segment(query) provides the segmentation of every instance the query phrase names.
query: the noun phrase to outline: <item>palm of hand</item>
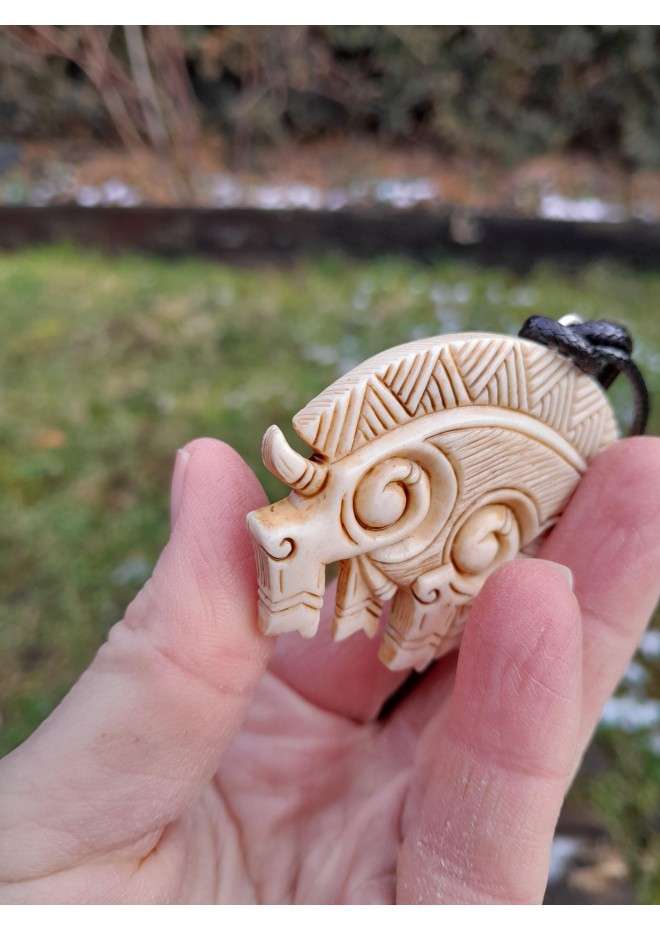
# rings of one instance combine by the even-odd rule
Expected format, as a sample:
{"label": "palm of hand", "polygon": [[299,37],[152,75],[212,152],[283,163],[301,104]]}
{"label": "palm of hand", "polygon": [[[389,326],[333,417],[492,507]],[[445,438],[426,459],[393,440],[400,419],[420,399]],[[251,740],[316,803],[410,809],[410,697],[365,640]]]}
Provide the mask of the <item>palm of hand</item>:
{"label": "palm of hand", "polygon": [[[400,719],[362,724],[314,706],[273,674],[267,674],[260,684],[244,728],[200,800],[205,816],[194,810],[186,818],[183,834],[189,850],[186,861],[194,864],[185,880],[185,896],[193,899],[201,897],[206,900],[284,903],[390,903],[394,900],[403,808],[410,788],[414,737],[410,724]],[[190,847],[196,847],[194,859],[190,855]]]}
{"label": "palm of hand", "polygon": [[[551,634],[525,635],[525,645],[518,641],[527,617],[510,626],[511,641],[498,630],[506,604],[486,594],[477,608],[456,689],[456,655],[447,657],[395,704],[384,720],[374,715],[403,679],[377,664],[375,644],[361,638],[337,646],[328,643],[331,607],[327,606],[318,640],[283,639],[255,692],[244,726],[199,801],[174,834],[186,849],[184,877],[179,872],[165,894],[168,899],[302,903],[393,903],[398,900],[529,901],[543,894],[551,829],[571,773],[579,719],[575,715],[566,727],[560,721],[567,698],[574,700],[580,658],[570,594],[557,571],[539,566],[533,583],[518,579],[520,595],[547,598],[563,612]],[[536,818],[545,825],[538,835],[519,837],[517,850],[498,863],[497,843],[517,800],[525,833]],[[502,718],[503,707],[482,697],[490,691],[528,710],[532,717],[523,726]],[[506,765],[499,760],[498,739],[489,737],[502,726],[519,737]],[[566,647],[571,655],[558,695],[552,692],[553,667]],[[518,664],[533,661],[536,652],[538,669],[531,689],[514,674]],[[545,746],[547,734],[559,725],[569,737]],[[544,695],[536,712],[530,705],[538,688]],[[480,670],[489,654],[492,671]],[[475,688],[475,676],[482,677],[480,695]],[[493,661],[493,647],[501,648],[500,658]],[[510,677],[509,684],[500,682],[502,671]],[[511,576],[522,566],[509,566]]]}
{"label": "palm of hand", "polygon": [[243,516],[263,500],[253,477],[231,449],[205,439],[190,446],[170,541],[148,583],[91,666],[54,714],[25,744],[0,763],[0,902],[183,902],[346,903],[539,901],[545,886],[549,848],[562,799],[605,701],[622,673],[656,601],[660,580],[660,443],[653,439],[620,442],[595,462],[545,548],[544,557],[572,568],[577,600],[556,568],[536,562],[510,562],[489,580],[475,603],[459,655],[442,661],[381,720],[378,712],[404,680],[378,665],[375,643],[358,636],[334,646],[323,631],[313,641],[283,636],[265,673],[273,644],[255,631],[253,562]]}

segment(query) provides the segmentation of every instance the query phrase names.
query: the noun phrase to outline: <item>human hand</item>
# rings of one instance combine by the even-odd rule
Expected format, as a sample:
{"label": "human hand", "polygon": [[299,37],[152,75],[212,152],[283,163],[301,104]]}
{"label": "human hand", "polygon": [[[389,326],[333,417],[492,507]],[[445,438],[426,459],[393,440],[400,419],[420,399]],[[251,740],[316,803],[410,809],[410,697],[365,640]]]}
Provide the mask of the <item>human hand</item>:
{"label": "human hand", "polygon": [[288,903],[538,903],[544,894],[553,831],[563,798],[605,702],[626,667],[660,592],[660,441],[640,438],[620,442],[595,461],[540,555],[571,568],[575,596],[558,570],[535,560],[510,562],[491,577],[475,602],[459,655],[446,657],[382,720],[377,714],[406,676],[386,670],[376,658],[377,642],[357,636],[336,645],[329,641],[329,611],[315,640],[285,635],[276,642],[260,635],[256,626],[256,580],[244,515],[265,501],[253,474],[228,446],[200,439],[179,454],[173,483],[172,534],[151,578],[70,694],[34,735],[0,763],[0,903],[239,902]]}

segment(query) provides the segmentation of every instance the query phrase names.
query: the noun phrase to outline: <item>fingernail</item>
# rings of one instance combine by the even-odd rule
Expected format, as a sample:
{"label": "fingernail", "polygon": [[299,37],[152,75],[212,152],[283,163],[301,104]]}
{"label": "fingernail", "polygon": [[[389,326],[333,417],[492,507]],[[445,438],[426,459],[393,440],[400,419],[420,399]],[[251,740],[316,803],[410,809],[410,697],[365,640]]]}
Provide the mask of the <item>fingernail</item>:
{"label": "fingernail", "polygon": [[183,496],[185,477],[187,466],[191,456],[190,452],[184,449],[179,449],[176,456],[171,486],[171,495],[170,520],[171,530],[175,526],[178,516]]}
{"label": "fingernail", "polygon": [[571,591],[573,590],[573,573],[567,566],[550,560],[536,559],[534,561],[540,564],[544,564],[558,572],[564,579]]}

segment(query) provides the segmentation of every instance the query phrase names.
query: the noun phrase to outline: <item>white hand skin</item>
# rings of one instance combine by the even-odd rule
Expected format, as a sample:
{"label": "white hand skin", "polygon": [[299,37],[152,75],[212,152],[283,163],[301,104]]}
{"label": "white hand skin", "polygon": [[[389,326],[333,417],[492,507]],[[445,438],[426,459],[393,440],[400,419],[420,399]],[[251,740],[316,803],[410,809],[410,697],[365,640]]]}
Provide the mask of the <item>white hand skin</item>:
{"label": "white hand skin", "polygon": [[67,698],[29,740],[0,763],[0,902],[176,902],[407,903],[540,902],[544,891],[551,841],[562,799],[605,702],[617,683],[647,623],[660,590],[660,440],[634,439],[619,443],[596,460],[541,555],[573,570],[575,595],[554,567],[524,560],[505,565],[489,580],[475,604],[459,656],[441,661],[383,722],[376,719],[380,707],[404,680],[378,664],[375,642],[358,636],[336,645],[329,643],[328,620],[314,641],[286,635],[276,643],[259,635],[255,622],[256,582],[244,515],[265,501],[256,479],[230,447],[200,439],[179,454],[173,487],[173,531],[152,577]]}

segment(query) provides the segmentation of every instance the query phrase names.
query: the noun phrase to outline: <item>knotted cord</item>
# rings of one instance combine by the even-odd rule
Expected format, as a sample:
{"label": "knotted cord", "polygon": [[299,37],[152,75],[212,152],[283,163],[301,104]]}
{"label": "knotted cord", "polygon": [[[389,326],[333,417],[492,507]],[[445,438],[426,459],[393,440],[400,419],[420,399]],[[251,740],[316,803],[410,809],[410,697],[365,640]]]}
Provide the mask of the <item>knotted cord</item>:
{"label": "knotted cord", "polygon": [[532,340],[555,349],[570,359],[584,372],[596,378],[605,389],[609,388],[619,374],[624,374],[631,385],[634,402],[634,416],[628,435],[644,434],[649,412],[649,395],[643,376],[631,358],[633,347],[632,337],[623,325],[602,320],[564,323],[541,316],[532,316],[523,325],[519,333],[520,337]]}

